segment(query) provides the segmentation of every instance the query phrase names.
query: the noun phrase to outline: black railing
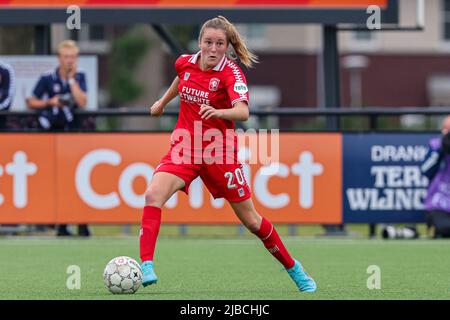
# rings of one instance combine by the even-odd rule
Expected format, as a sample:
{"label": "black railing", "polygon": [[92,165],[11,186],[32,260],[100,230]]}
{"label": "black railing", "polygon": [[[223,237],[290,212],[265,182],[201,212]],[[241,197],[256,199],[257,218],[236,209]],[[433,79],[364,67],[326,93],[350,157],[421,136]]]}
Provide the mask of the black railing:
{"label": "black railing", "polygon": [[[345,107],[343,108],[313,108],[285,107],[262,110],[251,110],[251,115],[260,119],[264,119],[268,117],[277,117],[281,120],[287,121],[297,119],[313,118],[338,119],[361,117],[367,118],[368,122],[365,126],[358,130],[368,130],[372,131],[382,129],[379,124],[379,119],[383,117],[399,117],[409,115],[422,115],[428,117],[437,116],[450,115],[450,107],[446,106],[440,107],[376,107],[354,108]],[[149,108],[133,107],[126,108],[108,108],[92,111],[80,110],[76,110],[75,114],[82,118],[117,118],[140,117],[149,117]],[[30,110],[24,111],[0,111],[0,120],[4,117],[20,119],[24,118],[37,119],[37,112]],[[339,120],[334,127],[328,126],[324,121],[321,127],[315,127],[315,131],[335,131],[346,130],[345,126]],[[286,126],[280,125],[280,130],[293,131],[312,131],[302,126],[297,126],[293,123]],[[173,108],[167,108],[161,118],[169,117],[173,118],[178,116],[178,110]],[[104,126],[104,127],[89,131],[136,131],[125,129]],[[168,125],[164,129],[152,127],[142,129],[137,131],[170,131],[172,126]],[[18,131],[2,128],[1,131]],[[390,128],[391,131],[400,128]],[[425,129],[438,129],[436,127]],[[76,131],[85,131],[82,129]]]}
{"label": "black railing", "polygon": [[[252,110],[250,115],[261,116],[274,116],[272,115],[289,116],[295,115],[302,116],[312,116],[316,115],[321,116],[346,115],[344,116],[352,115],[356,116],[359,115],[370,116],[399,115],[413,114],[418,115],[437,115],[450,114],[450,106],[440,106],[438,107],[378,107],[356,108],[345,107],[341,108],[327,108],[293,107],[287,107],[273,108],[269,110]],[[76,114],[94,116],[149,116],[149,108],[133,107],[127,107],[125,108],[106,108],[93,111],[81,110],[75,110]],[[24,116],[37,115],[31,109],[26,111],[0,111],[0,116],[11,115]],[[166,109],[163,116],[174,116],[178,115],[178,110],[170,109]]]}

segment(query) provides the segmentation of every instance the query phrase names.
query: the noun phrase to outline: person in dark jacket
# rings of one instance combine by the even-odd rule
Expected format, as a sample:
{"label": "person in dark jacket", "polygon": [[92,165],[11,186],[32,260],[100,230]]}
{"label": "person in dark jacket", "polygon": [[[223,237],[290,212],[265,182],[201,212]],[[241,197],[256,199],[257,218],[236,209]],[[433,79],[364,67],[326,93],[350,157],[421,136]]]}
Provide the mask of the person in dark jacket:
{"label": "person in dark jacket", "polygon": [[[12,67],[8,64],[0,61],[0,111],[5,111],[9,110],[12,104],[13,99],[15,82],[14,71]],[[7,124],[6,116],[0,116],[0,130],[6,129],[6,122]]]}
{"label": "person in dark jacket", "polygon": [[435,238],[445,238],[450,237],[450,116],[447,116],[443,122],[440,136],[433,138],[429,141],[429,150],[421,166],[421,172],[430,179],[426,197],[424,203],[427,212],[426,214],[427,226],[431,235]]}

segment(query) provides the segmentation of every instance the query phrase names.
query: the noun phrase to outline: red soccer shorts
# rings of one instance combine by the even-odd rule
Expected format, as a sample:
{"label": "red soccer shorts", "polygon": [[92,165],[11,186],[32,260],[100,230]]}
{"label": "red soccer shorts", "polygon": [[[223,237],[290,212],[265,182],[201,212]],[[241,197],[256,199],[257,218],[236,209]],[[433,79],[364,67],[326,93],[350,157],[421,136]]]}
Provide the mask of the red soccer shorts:
{"label": "red soccer shorts", "polygon": [[214,198],[224,198],[231,202],[241,202],[251,197],[251,192],[243,173],[242,165],[235,156],[232,163],[204,163],[203,160],[201,164],[189,163],[176,164],[172,160],[171,154],[172,148],[162,159],[160,163],[157,167],[154,173],[161,172],[165,172],[173,174],[177,176],[185,181],[185,186],[182,190],[187,193],[191,182],[199,176]]}

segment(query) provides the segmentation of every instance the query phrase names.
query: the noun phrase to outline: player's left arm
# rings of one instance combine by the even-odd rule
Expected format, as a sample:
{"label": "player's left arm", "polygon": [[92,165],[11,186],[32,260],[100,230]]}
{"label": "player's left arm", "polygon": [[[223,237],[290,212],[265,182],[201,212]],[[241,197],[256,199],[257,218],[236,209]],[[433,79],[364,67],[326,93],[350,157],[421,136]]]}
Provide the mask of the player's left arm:
{"label": "player's left arm", "polygon": [[0,80],[0,110],[6,109],[9,108],[12,102],[13,97],[14,93],[14,72],[12,68],[4,68],[5,72],[1,75],[3,75],[1,82]]}
{"label": "player's left arm", "polygon": [[77,73],[73,73],[69,79],[69,83],[71,92],[77,105],[81,108],[85,109],[87,104],[86,86],[86,82],[84,76],[80,77],[79,81],[78,82],[75,78],[75,74]]}
{"label": "player's left arm", "polygon": [[249,110],[248,105],[246,101],[239,101],[234,104],[233,108],[225,109],[216,109],[212,106],[201,104],[199,113],[201,116],[201,118],[207,120],[211,118],[215,118],[233,121],[247,121],[249,117]]}

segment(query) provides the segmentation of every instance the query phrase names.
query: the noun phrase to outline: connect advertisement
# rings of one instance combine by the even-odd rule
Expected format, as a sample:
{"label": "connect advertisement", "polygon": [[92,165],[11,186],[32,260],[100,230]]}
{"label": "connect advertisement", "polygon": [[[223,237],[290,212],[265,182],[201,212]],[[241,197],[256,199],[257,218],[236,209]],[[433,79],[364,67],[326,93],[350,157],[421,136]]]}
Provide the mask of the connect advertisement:
{"label": "connect advertisement", "polygon": [[[423,201],[428,183],[427,178],[421,175],[419,166],[426,153],[428,140],[435,135],[429,134],[351,134],[329,133],[279,133],[277,148],[270,147],[271,162],[252,161],[253,154],[261,151],[261,140],[256,148],[249,145],[246,134],[239,136],[239,160],[243,163],[242,172],[251,189],[253,202],[258,210],[275,223],[411,222],[424,222]],[[2,134],[0,140],[0,223],[139,223],[145,191],[157,166],[170,147],[170,135],[166,133],[128,134]],[[225,199],[214,199],[198,177],[191,184],[188,195],[178,191],[165,205],[163,219],[165,223],[190,223],[200,224],[239,223]]]}

